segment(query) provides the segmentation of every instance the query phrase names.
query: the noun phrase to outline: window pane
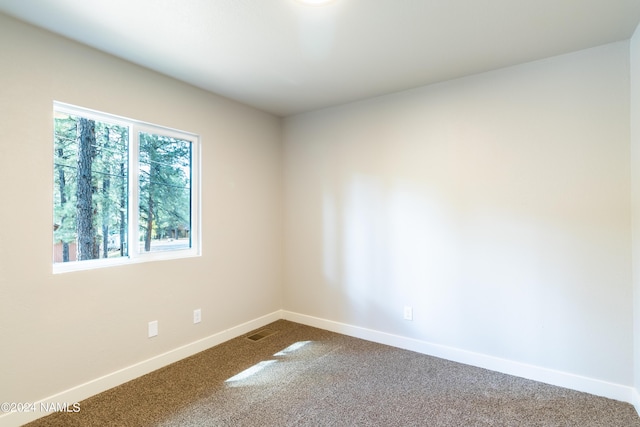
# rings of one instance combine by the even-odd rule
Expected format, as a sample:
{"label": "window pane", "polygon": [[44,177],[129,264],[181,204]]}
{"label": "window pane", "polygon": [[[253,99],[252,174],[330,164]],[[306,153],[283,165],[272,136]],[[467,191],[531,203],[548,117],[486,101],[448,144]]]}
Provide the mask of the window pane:
{"label": "window pane", "polygon": [[140,132],[139,137],[139,212],[140,252],[148,252],[187,249],[191,248],[191,216],[192,142],[166,136]]}
{"label": "window pane", "polygon": [[53,227],[54,263],[127,256],[128,152],[128,127],[68,114],[57,110],[54,117],[54,223]]}

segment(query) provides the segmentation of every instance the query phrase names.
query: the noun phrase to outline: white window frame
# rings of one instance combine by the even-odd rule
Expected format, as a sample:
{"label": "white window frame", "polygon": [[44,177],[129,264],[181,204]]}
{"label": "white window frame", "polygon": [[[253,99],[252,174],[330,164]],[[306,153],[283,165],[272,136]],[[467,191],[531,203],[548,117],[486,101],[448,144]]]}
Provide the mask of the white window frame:
{"label": "white window frame", "polygon": [[[192,133],[85,108],[65,103],[54,101],[53,106],[53,113],[60,112],[93,120],[129,127],[129,135],[128,148],[129,152],[128,165],[128,196],[127,243],[128,255],[123,257],[115,258],[75,261],[60,263],[56,263],[52,261],[54,274],[94,269],[143,262],[179,259],[201,256],[201,192],[200,188],[201,176],[201,143],[199,135]],[[191,248],[150,252],[140,251],[139,204],[139,174],[138,170],[139,150],[138,136],[140,132],[150,133],[174,138],[191,142],[192,146],[191,171],[191,220],[190,230]]]}

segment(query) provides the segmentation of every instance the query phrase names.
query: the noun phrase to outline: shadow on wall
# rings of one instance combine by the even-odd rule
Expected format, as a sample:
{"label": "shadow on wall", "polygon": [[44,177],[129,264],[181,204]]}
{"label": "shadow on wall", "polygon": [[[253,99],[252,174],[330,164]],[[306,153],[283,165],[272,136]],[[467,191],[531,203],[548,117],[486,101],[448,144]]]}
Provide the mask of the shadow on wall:
{"label": "shadow on wall", "polygon": [[[348,300],[349,321],[355,324],[366,318],[368,327],[446,345],[468,347],[470,342],[475,350],[512,357],[537,357],[548,342],[564,341],[568,346],[571,338],[548,328],[547,319],[560,309],[566,317],[587,315],[553,282],[564,280],[563,264],[570,263],[572,238],[567,232],[541,220],[455,196],[461,192],[445,193],[407,179],[385,179],[377,175],[352,174],[343,186],[337,181],[332,185],[325,183],[322,199],[322,270],[326,282]],[[402,318],[404,305],[413,306],[414,318],[410,323]]]}

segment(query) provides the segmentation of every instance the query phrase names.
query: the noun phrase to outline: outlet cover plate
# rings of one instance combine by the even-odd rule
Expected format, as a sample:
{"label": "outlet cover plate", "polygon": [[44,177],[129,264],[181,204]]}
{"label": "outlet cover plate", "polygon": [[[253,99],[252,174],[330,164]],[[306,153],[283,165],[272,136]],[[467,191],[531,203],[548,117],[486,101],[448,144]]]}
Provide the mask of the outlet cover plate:
{"label": "outlet cover plate", "polygon": [[158,335],[158,320],[149,322],[148,327],[148,336],[149,338],[154,337]]}

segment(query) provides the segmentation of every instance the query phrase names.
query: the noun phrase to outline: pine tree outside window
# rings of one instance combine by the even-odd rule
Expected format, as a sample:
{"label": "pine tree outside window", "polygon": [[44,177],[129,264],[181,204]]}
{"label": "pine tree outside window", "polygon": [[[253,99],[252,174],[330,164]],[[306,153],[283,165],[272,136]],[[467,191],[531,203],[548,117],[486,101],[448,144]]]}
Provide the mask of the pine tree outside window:
{"label": "pine tree outside window", "polygon": [[60,103],[54,103],[54,149],[53,264],[54,272],[74,271],[133,262],[199,256],[199,139],[197,135],[93,111]]}

